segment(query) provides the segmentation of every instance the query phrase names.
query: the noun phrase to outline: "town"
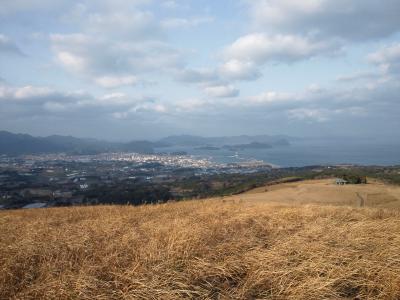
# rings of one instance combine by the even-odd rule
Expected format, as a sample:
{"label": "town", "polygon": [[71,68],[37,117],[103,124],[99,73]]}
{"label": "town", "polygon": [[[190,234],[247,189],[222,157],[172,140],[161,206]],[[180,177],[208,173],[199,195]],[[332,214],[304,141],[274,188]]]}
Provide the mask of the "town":
{"label": "town", "polygon": [[79,205],[114,204],[126,204],[135,205],[239,194],[247,190],[286,178],[297,180],[315,178],[336,177],[346,181],[362,182],[366,175],[395,183],[400,182],[400,167],[373,167],[345,164],[333,166],[312,166],[293,168],[279,168],[261,161],[253,160],[227,164],[217,163],[208,158],[193,156],[185,153],[155,154],[144,154],[119,152],[87,155],[48,154],[13,156],[0,155],[0,209],[33,208]]}
{"label": "town", "polygon": [[94,155],[78,155],[56,154],[28,155],[16,157],[0,156],[0,208],[33,208],[40,207],[107,203],[112,199],[113,203],[125,203],[140,204],[144,201],[148,202],[163,201],[185,197],[185,189],[173,187],[183,180],[199,176],[206,176],[218,174],[246,174],[272,170],[272,166],[259,161],[250,161],[239,164],[221,164],[213,162],[209,159],[190,156],[183,153],[169,154],[108,153]]}

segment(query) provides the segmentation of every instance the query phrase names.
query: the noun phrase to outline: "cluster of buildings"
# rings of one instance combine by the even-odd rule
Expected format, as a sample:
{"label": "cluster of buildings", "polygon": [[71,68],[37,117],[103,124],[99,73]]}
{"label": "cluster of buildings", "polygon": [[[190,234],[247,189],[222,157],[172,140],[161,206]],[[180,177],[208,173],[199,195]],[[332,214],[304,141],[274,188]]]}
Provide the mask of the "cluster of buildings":
{"label": "cluster of buildings", "polygon": [[172,183],[183,178],[224,173],[247,173],[259,171],[271,166],[256,162],[246,162],[242,164],[231,164],[227,165],[215,163],[208,159],[195,157],[187,155],[147,154],[127,153],[108,153],[95,155],[77,155],[55,154],[31,155],[13,158],[0,155],[0,208],[36,207],[40,203],[48,205],[72,205],[84,203],[88,197],[92,197],[100,189],[120,189],[125,186],[156,184],[160,185]]}
{"label": "cluster of buildings", "polygon": [[179,155],[157,154],[149,154],[127,153],[112,153],[101,155],[102,160],[130,162],[142,164],[151,163],[157,163],[167,167],[194,168],[205,169],[222,168],[223,166],[219,164],[211,162],[211,160],[202,158],[196,158],[192,156],[186,155]]}

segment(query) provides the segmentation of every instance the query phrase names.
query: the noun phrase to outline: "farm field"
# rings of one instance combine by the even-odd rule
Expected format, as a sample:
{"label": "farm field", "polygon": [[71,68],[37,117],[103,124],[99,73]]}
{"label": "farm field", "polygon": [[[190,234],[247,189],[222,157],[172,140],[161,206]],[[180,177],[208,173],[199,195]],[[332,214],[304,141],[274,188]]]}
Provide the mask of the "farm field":
{"label": "farm field", "polygon": [[[134,207],[130,206],[103,206],[4,211],[0,212],[0,299],[243,299],[400,299],[400,233],[399,188],[375,182],[365,185],[336,186],[330,179],[282,184],[255,189],[244,194],[229,197]],[[362,204],[359,195],[365,200]]]}

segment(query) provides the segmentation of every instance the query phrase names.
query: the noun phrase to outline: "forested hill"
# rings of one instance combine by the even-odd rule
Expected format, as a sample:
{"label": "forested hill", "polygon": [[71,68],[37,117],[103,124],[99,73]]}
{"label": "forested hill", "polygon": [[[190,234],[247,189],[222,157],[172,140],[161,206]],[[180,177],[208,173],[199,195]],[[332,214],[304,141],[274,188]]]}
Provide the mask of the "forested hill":
{"label": "forested hill", "polygon": [[159,144],[147,141],[134,141],[126,143],[116,143],[91,139],[85,139],[68,136],[62,136],[56,135],[45,137],[36,137],[26,134],[16,134],[5,131],[0,131],[0,154],[13,155],[32,154],[55,153],[65,152],[71,154],[93,154],[105,152],[120,151],[143,153],[154,153],[154,148]]}

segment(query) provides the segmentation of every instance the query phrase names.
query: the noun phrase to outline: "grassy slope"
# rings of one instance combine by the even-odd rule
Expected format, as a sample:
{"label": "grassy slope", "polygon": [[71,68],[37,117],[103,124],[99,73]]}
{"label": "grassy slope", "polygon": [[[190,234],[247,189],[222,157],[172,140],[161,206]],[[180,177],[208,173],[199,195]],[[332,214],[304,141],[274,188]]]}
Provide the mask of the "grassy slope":
{"label": "grassy slope", "polygon": [[176,299],[180,298],[221,299],[319,299],[324,298],[339,299],[353,298],[400,299],[400,211],[369,208],[354,208],[343,206],[330,206],[275,204],[261,201],[253,202],[233,198],[195,201],[138,207],[122,207],[114,206],[8,211],[0,213],[0,298],[63,299]]}
{"label": "grassy slope", "polygon": [[[322,180],[308,180],[299,182],[287,183],[265,186],[251,190],[241,195],[235,196],[236,198],[241,197],[253,202],[258,201],[268,201],[281,203],[300,204],[343,205],[359,207],[364,206],[382,208],[400,209],[400,186],[385,184],[380,181],[370,180],[368,184],[351,185],[339,186],[335,184],[333,179],[324,179]],[[362,199],[362,206],[361,203],[360,199]]]}

